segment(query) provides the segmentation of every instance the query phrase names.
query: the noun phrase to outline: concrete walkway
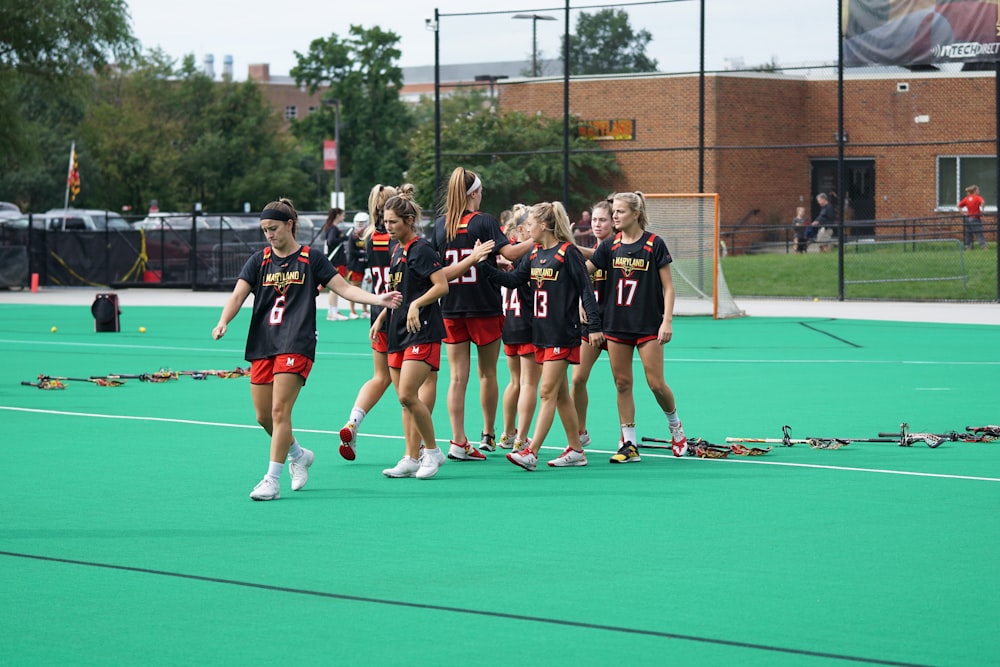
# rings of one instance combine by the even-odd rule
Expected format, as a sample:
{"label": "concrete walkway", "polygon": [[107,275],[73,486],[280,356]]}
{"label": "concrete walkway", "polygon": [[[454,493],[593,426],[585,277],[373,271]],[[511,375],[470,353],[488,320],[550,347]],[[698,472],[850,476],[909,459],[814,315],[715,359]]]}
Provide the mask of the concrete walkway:
{"label": "concrete walkway", "polygon": [[[749,317],[793,317],[812,318],[823,317],[845,319],[982,324],[1000,325],[1000,303],[958,303],[912,302],[811,300],[803,299],[760,299],[743,297],[736,301]],[[34,293],[29,290],[0,290],[0,304],[91,305],[96,294],[106,291],[118,293],[120,306],[175,305],[212,306],[221,308],[229,292],[196,291],[175,289],[142,288],[110,290],[73,287],[45,287]],[[321,313],[326,311],[328,296],[324,293],[316,298]],[[348,305],[341,299],[341,310],[346,312]]]}

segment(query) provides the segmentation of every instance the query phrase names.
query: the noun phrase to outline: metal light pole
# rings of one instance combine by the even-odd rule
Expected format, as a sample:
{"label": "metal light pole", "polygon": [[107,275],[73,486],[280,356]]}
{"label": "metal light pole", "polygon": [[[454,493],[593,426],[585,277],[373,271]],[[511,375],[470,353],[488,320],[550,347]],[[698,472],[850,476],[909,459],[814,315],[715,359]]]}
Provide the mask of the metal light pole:
{"label": "metal light pole", "polygon": [[335,164],[335,184],[334,191],[336,194],[337,206],[340,206],[340,196],[341,190],[340,169],[341,165],[340,156],[340,151],[339,130],[340,126],[339,119],[339,112],[340,104],[339,99],[333,98],[324,98],[321,103],[325,106],[333,106],[335,114],[334,124]]}
{"label": "metal light pole", "polygon": [[539,77],[537,57],[537,21],[541,20],[556,21],[556,17],[546,15],[532,14],[516,14],[511,17],[514,19],[528,19],[532,20],[533,37],[532,42],[533,47],[532,54],[532,77]]}

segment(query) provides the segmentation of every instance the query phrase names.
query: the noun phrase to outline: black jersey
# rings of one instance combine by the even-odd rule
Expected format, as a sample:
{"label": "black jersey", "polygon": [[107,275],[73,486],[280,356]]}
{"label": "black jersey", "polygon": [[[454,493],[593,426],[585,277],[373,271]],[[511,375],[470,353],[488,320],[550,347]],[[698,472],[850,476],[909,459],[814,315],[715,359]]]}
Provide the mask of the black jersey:
{"label": "black jersey", "polygon": [[[502,339],[505,344],[512,345],[520,345],[532,342],[533,290],[529,283],[518,287],[501,286],[501,294],[505,317],[502,334]],[[515,270],[517,265],[529,262],[530,258],[526,255],[519,258],[511,270]]]}
{"label": "black jersey", "polygon": [[[503,233],[499,223],[493,216],[480,212],[464,212],[455,237],[451,242],[446,240],[445,217],[438,218],[435,224],[435,246],[444,266],[455,265],[472,253],[476,240],[483,242],[493,240],[495,244],[493,253],[484,262],[495,268],[496,264],[495,254],[504,246],[509,244],[509,240]],[[448,295],[442,299],[443,316],[449,318],[499,316],[503,311],[499,287],[490,280],[479,265],[473,265],[466,273],[450,281]]]}
{"label": "black jersey", "polygon": [[361,232],[355,229],[350,232],[345,242],[345,248],[346,254],[345,259],[347,270],[358,273],[364,273],[367,268],[369,263],[368,256],[366,252],[366,241]]}
{"label": "black jersey", "polygon": [[[597,268],[591,275],[591,279],[593,287],[593,292],[599,308],[602,312],[608,297],[607,293],[608,285],[608,273],[605,269]],[[593,246],[596,250],[600,242],[595,242]]]}
{"label": "black jersey", "polygon": [[304,246],[287,257],[276,257],[269,246],[251,255],[241,271],[238,278],[250,283],[254,300],[245,357],[248,361],[269,358],[279,354],[299,354],[314,360],[317,339],[316,316],[316,303],[317,287],[330,283],[337,271],[321,250]]}
{"label": "black jersey", "polygon": [[603,241],[595,251],[590,261],[599,270],[607,271],[606,302],[603,307],[604,333],[626,337],[638,337],[658,334],[664,313],[663,289],[658,270],[672,261],[666,243],[655,234],[645,231],[635,243],[622,243],[620,232]]}
{"label": "black jersey", "polygon": [[[372,290],[374,294],[378,295],[388,293],[389,275],[392,260],[392,252],[396,244],[385,231],[380,231],[376,229],[366,240],[366,251],[372,278]],[[370,305],[372,323],[384,307],[375,305]],[[388,317],[381,330],[385,331],[388,325]]]}
{"label": "black jersey", "polygon": [[402,297],[400,305],[391,312],[388,334],[388,352],[397,352],[413,345],[425,343],[439,343],[446,335],[439,302],[436,301],[420,309],[421,329],[416,333],[407,332],[406,323],[409,305],[427,292],[432,286],[431,275],[443,269],[436,253],[430,243],[420,237],[414,237],[405,245],[395,244],[389,276],[389,290],[400,290]]}
{"label": "black jersey", "polygon": [[537,244],[528,256],[528,261],[518,263],[514,271],[497,273],[499,283],[511,288],[530,283],[533,290],[532,342],[538,347],[578,347],[581,343],[582,329],[579,314],[579,306],[581,299],[588,319],[587,333],[601,331],[601,319],[593,293],[583,257],[576,246],[568,242],[563,242],[547,249]]}

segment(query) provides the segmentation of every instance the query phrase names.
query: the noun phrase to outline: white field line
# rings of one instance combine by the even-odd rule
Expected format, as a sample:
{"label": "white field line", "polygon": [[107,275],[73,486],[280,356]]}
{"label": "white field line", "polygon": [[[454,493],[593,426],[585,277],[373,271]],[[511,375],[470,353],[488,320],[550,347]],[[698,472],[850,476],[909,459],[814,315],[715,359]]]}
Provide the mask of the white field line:
{"label": "white field line", "polygon": [[[883,469],[870,469],[853,467],[770,461],[758,459],[698,459],[691,457],[686,457],[679,460],[705,462],[779,466],[880,474],[974,481],[1000,482],[1000,478],[906,471]],[[259,429],[259,425],[235,424],[184,419],[143,416],[114,415],[95,413],[86,413],[6,406],[0,406],[0,410],[38,414],[71,416],[104,419],[127,420],[145,422],[178,423],[176,424],[246,429]],[[295,427],[296,432],[335,435],[340,432],[321,429],[307,429]],[[363,433],[358,434],[364,437],[397,440],[403,440],[402,436],[397,436]],[[642,457],[672,459],[673,455],[666,455],[643,453]],[[590,448],[588,452],[614,454],[612,450],[600,450]],[[562,447],[542,447],[546,449],[562,451]],[[448,441],[438,439],[442,444]]]}

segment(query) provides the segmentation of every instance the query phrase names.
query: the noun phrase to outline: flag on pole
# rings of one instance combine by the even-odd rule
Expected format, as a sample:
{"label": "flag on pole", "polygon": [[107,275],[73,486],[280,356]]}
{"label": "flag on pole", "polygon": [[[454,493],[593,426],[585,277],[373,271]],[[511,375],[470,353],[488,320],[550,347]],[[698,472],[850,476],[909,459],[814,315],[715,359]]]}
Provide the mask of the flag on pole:
{"label": "flag on pole", "polygon": [[78,166],[77,155],[75,151],[75,140],[71,147],[71,152],[67,180],[67,191],[70,201],[74,201],[80,190],[80,178]]}

